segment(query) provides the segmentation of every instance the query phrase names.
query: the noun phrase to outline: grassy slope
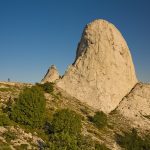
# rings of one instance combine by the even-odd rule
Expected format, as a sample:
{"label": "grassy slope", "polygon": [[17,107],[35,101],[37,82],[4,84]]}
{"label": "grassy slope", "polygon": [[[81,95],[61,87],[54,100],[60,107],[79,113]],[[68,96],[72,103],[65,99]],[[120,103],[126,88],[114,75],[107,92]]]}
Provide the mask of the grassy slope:
{"label": "grassy slope", "polygon": [[[66,108],[68,108],[73,110],[80,114],[83,118],[83,129],[82,131],[84,135],[88,135],[92,137],[95,140],[101,143],[105,143],[110,149],[120,149],[120,147],[116,144],[115,139],[115,133],[119,133],[122,131],[127,131],[131,129],[130,124],[131,123],[121,116],[116,112],[115,111],[108,115],[108,126],[100,130],[99,130],[89,121],[88,116],[92,116],[96,110],[83,103],[72,97],[60,89],[59,89],[55,87],[54,93],[50,94],[45,93],[45,96],[47,100],[47,108],[49,115],[50,119],[52,115],[57,109]],[[6,83],[0,82],[0,107],[4,107],[6,102],[8,101],[10,97],[13,99],[18,96],[19,92],[25,87],[28,86],[32,86],[31,84],[19,83]],[[34,147],[35,149],[37,148],[36,143],[33,139],[37,139],[37,134],[36,132],[30,133],[30,131],[26,132],[28,131],[22,127],[13,124],[14,128],[17,128],[15,132],[19,134],[27,134],[27,140],[26,141],[29,145]],[[1,133],[2,128],[0,131],[0,142],[3,143],[10,145],[14,144],[12,143],[7,142]],[[32,139],[30,139],[30,134],[34,135],[33,136]],[[47,138],[45,137],[43,138],[42,134],[40,135],[42,139]],[[23,130],[23,131],[19,133],[18,130]],[[19,138],[23,135],[18,135]],[[11,127],[7,127],[7,129],[9,128],[13,128]]]}

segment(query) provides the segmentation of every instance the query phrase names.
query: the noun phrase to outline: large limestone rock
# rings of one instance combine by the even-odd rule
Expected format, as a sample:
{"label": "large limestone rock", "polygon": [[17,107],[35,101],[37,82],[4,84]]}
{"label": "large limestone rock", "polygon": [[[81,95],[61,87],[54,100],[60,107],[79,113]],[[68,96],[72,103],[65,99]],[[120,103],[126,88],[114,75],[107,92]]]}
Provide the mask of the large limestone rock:
{"label": "large limestone rock", "polygon": [[77,49],[75,62],[69,67],[62,79],[58,81],[57,86],[61,88],[71,95],[93,107],[97,109],[101,110],[105,112],[109,112],[115,108],[126,94],[132,89],[137,82],[137,79],[135,73],[134,67],[129,49],[124,39],[121,34],[114,25],[104,20],[96,20],[86,26],[82,35],[82,37]]}
{"label": "large limestone rock", "polygon": [[58,72],[56,67],[53,65],[48,69],[48,70],[46,74],[42,80],[41,83],[52,82],[54,82],[60,78],[60,76]]}
{"label": "large limestone rock", "polygon": [[126,118],[130,120],[132,123],[131,125],[135,127],[141,128],[143,129],[150,130],[150,84],[148,84],[138,83],[127,96],[123,98],[123,99],[120,103],[116,110]]}

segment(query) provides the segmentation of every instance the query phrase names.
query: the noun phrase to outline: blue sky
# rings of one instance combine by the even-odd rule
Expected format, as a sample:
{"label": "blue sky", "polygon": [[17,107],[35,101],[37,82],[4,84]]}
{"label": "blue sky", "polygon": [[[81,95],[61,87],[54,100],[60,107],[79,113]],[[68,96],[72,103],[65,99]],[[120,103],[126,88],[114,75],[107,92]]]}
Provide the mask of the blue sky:
{"label": "blue sky", "polygon": [[150,10],[150,0],[0,0],[0,81],[5,81],[10,77],[11,81],[32,82],[36,82],[40,81],[51,64],[55,64],[62,75],[69,64],[70,64],[74,61],[77,45],[80,39],[84,26],[88,23],[95,19],[105,19],[113,23],[121,32],[126,40],[131,51],[135,66],[137,75],[139,80],[145,82],[150,82]]}

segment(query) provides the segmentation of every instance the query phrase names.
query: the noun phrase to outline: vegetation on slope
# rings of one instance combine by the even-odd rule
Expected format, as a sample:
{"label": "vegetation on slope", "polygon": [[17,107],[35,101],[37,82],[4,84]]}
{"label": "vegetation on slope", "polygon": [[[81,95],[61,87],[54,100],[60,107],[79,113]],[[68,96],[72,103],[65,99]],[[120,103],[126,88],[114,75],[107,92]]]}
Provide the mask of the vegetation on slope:
{"label": "vegetation on slope", "polygon": [[53,88],[54,84],[55,83],[51,83],[47,82],[43,84],[36,83],[36,86],[41,87],[43,91],[47,93],[52,94],[54,90],[54,86]]}
{"label": "vegetation on slope", "polygon": [[[41,84],[37,84],[31,87],[25,88],[20,92],[19,96],[12,101],[12,98],[9,98],[6,103],[7,106],[2,111],[8,114],[2,113],[2,120],[1,122],[2,126],[8,125],[9,127],[11,120],[16,122],[15,126],[19,125],[20,128],[23,128],[27,131],[34,133],[36,132],[38,136],[42,138],[44,143],[39,144],[40,148],[55,150],[93,150],[102,150],[109,149],[104,145],[102,145],[98,142],[94,140],[89,136],[83,135],[82,132],[83,125],[82,124],[84,118],[77,112],[70,109],[64,108],[60,108],[52,112],[46,108],[46,102],[45,98],[44,93],[48,93],[56,100],[57,97],[62,97],[60,92],[56,94],[54,90],[53,84],[46,83],[42,85]],[[2,135],[9,144],[13,144],[10,142],[16,139],[14,132],[8,130]],[[27,149],[28,145],[21,143],[20,146],[15,147],[21,148],[25,146]],[[9,120],[8,115],[10,118]]]}
{"label": "vegetation on slope", "polygon": [[55,113],[53,117],[52,124],[53,132],[57,133],[61,132],[66,133],[77,135],[79,135],[81,132],[81,116],[79,115],[73,111],[68,109],[63,109]]}
{"label": "vegetation on slope", "polygon": [[25,88],[20,94],[15,104],[13,105],[11,115],[10,113],[10,118],[16,122],[25,125],[27,125],[33,128],[36,127],[41,127],[44,121],[45,111],[46,103],[43,91],[38,87],[36,86],[31,87],[33,88]]}
{"label": "vegetation on slope", "polygon": [[116,136],[116,140],[117,142],[121,147],[126,149],[127,150],[150,150],[150,136],[146,136],[143,138],[137,135],[139,134],[137,133],[136,129],[132,129],[132,131],[130,132],[124,132],[124,134],[123,135],[117,134]]}
{"label": "vegetation on slope", "polygon": [[93,122],[95,126],[99,129],[104,128],[107,124],[107,116],[104,112],[100,111],[97,111],[99,112],[96,112],[94,116],[89,118],[91,122]]}
{"label": "vegetation on slope", "polygon": [[67,109],[63,109],[57,112],[53,115],[53,119],[51,123],[51,131],[49,135],[49,137],[48,148],[52,150],[93,150],[91,149],[100,150],[107,150],[109,149],[105,147],[107,146],[101,145],[93,141],[90,137],[86,137],[81,134],[82,123],[81,122],[81,116],[75,112],[71,110]]}
{"label": "vegetation on slope", "polygon": [[11,125],[11,122],[8,116],[7,115],[7,114],[0,112],[0,126],[7,126]]}
{"label": "vegetation on slope", "polygon": [[[39,148],[36,143],[33,147],[44,149],[51,150],[109,150],[105,145],[100,143],[105,143],[111,150],[115,141],[123,148],[127,150],[133,150],[137,149],[145,150],[149,149],[149,138],[142,138],[138,136],[134,136],[129,132],[124,132],[124,135],[117,134],[115,138],[114,133],[119,133],[123,130],[125,126],[121,124],[124,119],[118,120],[121,118],[117,115],[117,111],[112,117],[101,112],[96,112],[86,105],[82,103],[71,97],[67,96],[62,92],[56,88],[54,84],[48,83],[43,84],[37,84],[34,86],[22,89],[16,100],[12,94],[6,97],[9,99],[5,103],[6,106],[0,114],[0,126],[6,127],[9,126],[14,126],[14,128],[21,128],[27,132],[32,135],[36,135],[43,140],[41,143],[38,143]],[[17,133],[17,137],[13,136],[13,131],[6,130],[6,133],[2,135],[5,139],[7,143],[0,141],[2,146],[8,145],[12,145],[12,142],[14,139],[19,137]],[[21,143],[13,148],[20,149],[28,149],[29,147],[28,143]],[[6,92],[2,92],[3,96]],[[134,144],[131,148],[132,143],[136,143]],[[30,143],[33,145],[33,142]],[[12,119],[13,121],[9,120]],[[8,93],[5,94],[8,95]]]}

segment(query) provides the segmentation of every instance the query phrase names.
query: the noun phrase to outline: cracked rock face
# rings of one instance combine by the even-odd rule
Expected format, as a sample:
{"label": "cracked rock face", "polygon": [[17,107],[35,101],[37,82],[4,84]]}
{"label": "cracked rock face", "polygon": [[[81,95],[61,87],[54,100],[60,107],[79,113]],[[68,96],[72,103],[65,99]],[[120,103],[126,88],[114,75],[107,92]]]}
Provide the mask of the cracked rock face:
{"label": "cracked rock face", "polygon": [[41,83],[52,82],[54,82],[60,78],[60,76],[58,72],[56,67],[53,65],[48,69],[48,70],[45,76],[42,80]]}
{"label": "cracked rock face", "polygon": [[137,79],[135,73],[134,67],[129,49],[124,39],[121,34],[114,25],[106,21],[102,20],[96,20],[86,26],[83,32],[82,37],[80,41],[77,49],[75,62],[69,67],[65,74],[63,78],[57,82],[57,86],[61,88],[71,95],[93,107],[99,110],[101,110],[107,113],[111,111],[116,108],[116,107],[122,99],[134,86],[137,82]]}

